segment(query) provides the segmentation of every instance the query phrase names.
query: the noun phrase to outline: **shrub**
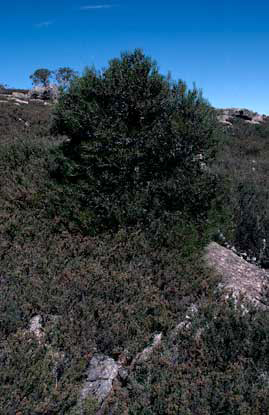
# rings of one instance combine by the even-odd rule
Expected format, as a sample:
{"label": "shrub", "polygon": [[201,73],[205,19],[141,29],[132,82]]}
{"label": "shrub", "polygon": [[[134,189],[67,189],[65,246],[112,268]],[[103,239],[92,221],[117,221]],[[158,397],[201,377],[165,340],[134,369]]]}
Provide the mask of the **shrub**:
{"label": "shrub", "polygon": [[62,94],[55,112],[54,131],[68,136],[71,140],[63,146],[55,174],[64,181],[75,184],[80,193],[80,203],[89,210],[90,223],[96,227],[97,231],[104,228],[116,228],[120,225],[146,224],[159,217],[169,217],[176,212],[185,212],[195,220],[204,219],[215,193],[216,179],[204,166],[210,158],[213,146],[214,114],[212,108],[203,98],[201,92],[195,87],[190,91],[183,82],[174,83],[159,73],[156,63],[137,48],[133,53],[122,53],[121,57],[110,61],[107,69],[100,74],[93,68],[87,68],[83,76],[74,80],[68,91]]}
{"label": "shrub", "polygon": [[228,129],[224,130],[223,145],[219,147],[220,150],[214,162],[214,168],[223,181],[227,183],[226,188],[225,203],[229,207],[230,215],[230,222],[229,226],[232,232],[227,232],[227,228],[221,228],[230,244],[234,244],[238,251],[245,252],[251,257],[256,258],[257,262],[264,267],[268,268],[269,264],[269,250],[268,246],[269,234],[269,224],[268,203],[269,195],[267,182],[269,169],[268,158],[269,153],[268,140],[268,122],[258,125],[250,125],[241,120],[237,120],[234,124],[232,129]]}

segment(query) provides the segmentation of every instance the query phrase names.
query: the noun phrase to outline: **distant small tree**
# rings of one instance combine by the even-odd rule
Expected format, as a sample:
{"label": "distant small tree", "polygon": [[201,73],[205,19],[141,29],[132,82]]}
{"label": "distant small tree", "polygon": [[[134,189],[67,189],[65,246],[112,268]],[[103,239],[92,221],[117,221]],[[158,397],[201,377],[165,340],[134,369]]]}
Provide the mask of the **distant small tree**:
{"label": "distant small tree", "polygon": [[2,83],[0,83],[0,91],[3,91],[7,89],[7,85]]}
{"label": "distant small tree", "polygon": [[55,76],[56,80],[60,87],[64,89],[65,90],[69,86],[71,81],[77,76],[78,76],[78,72],[77,72],[72,69],[68,67],[61,67],[55,72]]}
{"label": "distant small tree", "polygon": [[50,70],[45,68],[39,68],[41,69],[37,69],[31,76],[30,74],[30,79],[31,79],[34,85],[40,85],[44,87],[48,87],[50,82],[50,79],[53,73],[54,72]]}

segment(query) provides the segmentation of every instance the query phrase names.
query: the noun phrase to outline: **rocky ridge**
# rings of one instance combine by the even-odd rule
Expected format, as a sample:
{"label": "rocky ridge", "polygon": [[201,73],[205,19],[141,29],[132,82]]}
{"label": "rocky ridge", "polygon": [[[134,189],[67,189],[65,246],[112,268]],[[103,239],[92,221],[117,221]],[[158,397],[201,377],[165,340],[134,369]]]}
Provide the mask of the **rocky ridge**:
{"label": "rocky ridge", "polygon": [[256,112],[247,109],[233,108],[229,108],[225,109],[218,109],[217,111],[217,115],[218,121],[224,125],[231,126],[232,126],[234,121],[237,119],[239,119],[243,120],[247,123],[255,125],[258,125],[264,122],[269,120],[269,116],[259,114]]}
{"label": "rocky ridge", "polygon": [[55,85],[51,85],[47,87],[34,87],[32,90],[20,92],[18,91],[10,91],[6,92],[5,90],[0,90],[0,103],[13,103],[18,106],[22,105],[26,105],[32,102],[35,103],[40,103],[44,105],[48,105],[52,102],[56,101],[59,95],[59,88]]}

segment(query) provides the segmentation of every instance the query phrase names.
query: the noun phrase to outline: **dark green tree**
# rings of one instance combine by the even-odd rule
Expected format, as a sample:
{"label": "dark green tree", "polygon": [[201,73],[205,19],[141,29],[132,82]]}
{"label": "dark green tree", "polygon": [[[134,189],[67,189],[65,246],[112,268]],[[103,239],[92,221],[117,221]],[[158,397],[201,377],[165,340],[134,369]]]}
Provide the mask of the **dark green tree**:
{"label": "dark green tree", "polygon": [[155,218],[169,215],[184,211],[196,218],[202,218],[208,210],[215,190],[215,179],[205,166],[211,155],[215,118],[213,110],[195,87],[190,91],[182,80],[177,83],[160,74],[155,61],[145,55],[139,48],[134,51],[122,53],[120,58],[111,60],[107,69],[100,73],[93,68],[87,68],[83,76],[74,80],[67,92],[62,95],[55,112],[55,130],[70,137],[69,143],[63,146],[63,152],[59,162],[57,174],[63,178],[79,185],[83,202],[92,212],[93,221],[111,226],[151,221]]}
{"label": "dark green tree", "polygon": [[50,82],[50,78],[52,77],[53,73],[54,72],[50,70],[45,68],[39,68],[41,69],[37,69],[31,76],[30,74],[30,79],[31,79],[34,85],[40,85],[44,87],[48,87]]}

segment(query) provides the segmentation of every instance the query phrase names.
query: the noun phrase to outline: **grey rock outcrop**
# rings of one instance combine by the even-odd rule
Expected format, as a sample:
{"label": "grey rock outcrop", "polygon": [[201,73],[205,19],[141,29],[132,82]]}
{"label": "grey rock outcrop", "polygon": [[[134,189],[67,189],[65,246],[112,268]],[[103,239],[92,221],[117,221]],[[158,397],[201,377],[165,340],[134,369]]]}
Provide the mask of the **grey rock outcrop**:
{"label": "grey rock outcrop", "polygon": [[18,105],[18,106],[27,104],[32,103],[46,105],[53,105],[48,103],[57,101],[59,94],[59,89],[57,85],[50,85],[46,87],[35,86],[31,91],[25,92],[19,92],[15,91],[11,92],[0,92],[0,103],[10,103],[14,105]]}
{"label": "grey rock outcrop", "polygon": [[115,360],[109,357],[102,354],[97,354],[92,357],[87,372],[87,379],[80,393],[80,397],[78,402],[78,406],[82,415],[84,413],[83,409],[83,405],[87,398],[91,398],[95,399],[98,403],[100,407],[108,397],[112,389],[113,381],[117,376],[119,370],[119,366]]}
{"label": "grey rock outcrop", "polygon": [[26,100],[29,98],[29,94],[16,92],[12,92],[12,97],[17,98],[15,99]]}
{"label": "grey rock outcrop", "polygon": [[32,99],[49,100],[56,101],[59,96],[59,89],[57,85],[50,85],[45,87],[39,86],[34,87],[30,93],[30,98]]}
{"label": "grey rock outcrop", "polygon": [[133,360],[130,369],[132,369],[136,364],[140,364],[149,360],[154,351],[161,343],[163,335],[162,333],[159,333],[154,336],[154,338],[152,344],[144,349],[142,352],[138,353],[134,359]]}
{"label": "grey rock outcrop", "polygon": [[246,303],[250,303],[261,308],[268,308],[263,301],[263,291],[269,287],[269,273],[263,269],[246,261],[231,250],[220,245],[215,242],[211,242],[206,249],[204,258],[208,267],[209,267],[221,277],[221,282],[219,288],[224,292],[226,297],[230,295],[236,300],[242,297]]}
{"label": "grey rock outcrop", "polygon": [[265,115],[261,115],[256,112],[247,109],[233,108],[229,108],[227,109],[221,109],[217,110],[217,117],[220,123],[227,125],[232,126],[235,119],[241,119],[250,124],[260,124],[266,121],[268,121],[269,117]]}
{"label": "grey rock outcrop", "polygon": [[28,101],[15,98],[15,100],[14,98],[15,103],[22,104],[26,104],[27,105],[30,103]]}

